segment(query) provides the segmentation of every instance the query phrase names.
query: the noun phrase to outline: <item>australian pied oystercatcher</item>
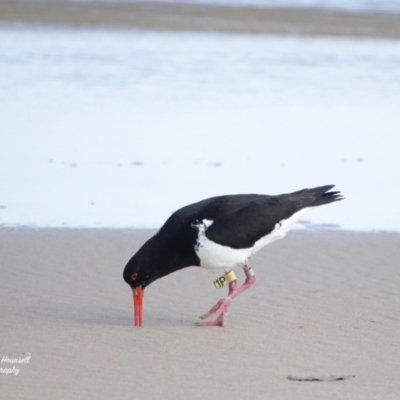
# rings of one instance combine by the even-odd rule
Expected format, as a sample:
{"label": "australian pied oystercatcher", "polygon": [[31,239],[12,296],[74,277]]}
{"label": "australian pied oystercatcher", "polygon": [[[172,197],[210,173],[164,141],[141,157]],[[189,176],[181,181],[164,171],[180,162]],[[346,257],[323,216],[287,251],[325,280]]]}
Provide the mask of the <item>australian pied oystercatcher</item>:
{"label": "australian pied oystercatcher", "polygon": [[[256,278],[248,263],[249,258],[267,244],[284,237],[292,225],[312,208],[342,199],[340,192],[330,191],[335,185],[327,185],[320,187],[302,190],[292,193],[272,196],[255,194],[229,195],[210,198],[184,207],[172,214],[155,236],[149,239],[129,261],[124,270],[123,277],[132,289],[134,304],[134,318],[135,326],[141,326],[143,322],[143,304],[144,290],[150,283],[171,273],[190,266],[196,266],[208,269],[224,269],[226,274],[214,283],[217,285],[229,284],[229,291],[227,296],[219,301],[200,319],[204,320],[215,314],[219,314],[215,320],[198,322],[197,325],[208,326],[224,326],[231,301],[255,283]],[[240,287],[232,270],[235,266],[243,268],[246,279]]]}

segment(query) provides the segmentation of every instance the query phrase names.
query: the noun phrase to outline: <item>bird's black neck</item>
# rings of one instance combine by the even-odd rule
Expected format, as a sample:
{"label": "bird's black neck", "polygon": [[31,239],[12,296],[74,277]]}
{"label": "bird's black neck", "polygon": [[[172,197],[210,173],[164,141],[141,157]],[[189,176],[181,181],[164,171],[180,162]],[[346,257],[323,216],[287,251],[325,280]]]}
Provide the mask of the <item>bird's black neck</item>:
{"label": "bird's black neck", "polygon": [[168,240],[156,234],[155,236],[148,240],[132,259],[131,262],[135,263],[135,260],[140,260],[140,269],[147,271],[149,275],[147,281],[147,285],[156,280],[174,272],[190,266],[200,266],[200,261],[194,250],[195,237],[185,236],[180,237],[173,240]]}

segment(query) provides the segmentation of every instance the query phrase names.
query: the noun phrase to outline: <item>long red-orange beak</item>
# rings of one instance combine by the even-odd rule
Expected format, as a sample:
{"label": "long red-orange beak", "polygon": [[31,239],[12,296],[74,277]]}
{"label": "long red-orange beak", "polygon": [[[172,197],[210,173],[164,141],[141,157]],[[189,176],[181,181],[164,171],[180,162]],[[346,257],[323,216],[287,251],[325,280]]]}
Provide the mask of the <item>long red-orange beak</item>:
{"label": "long red-orange beak", "polygon": [[143,322],[143,305],[144,291],[141,287],[137,287],[139,288],[132,289],[133,296],[134,310],[134,325],[139,327],[142,326]]}

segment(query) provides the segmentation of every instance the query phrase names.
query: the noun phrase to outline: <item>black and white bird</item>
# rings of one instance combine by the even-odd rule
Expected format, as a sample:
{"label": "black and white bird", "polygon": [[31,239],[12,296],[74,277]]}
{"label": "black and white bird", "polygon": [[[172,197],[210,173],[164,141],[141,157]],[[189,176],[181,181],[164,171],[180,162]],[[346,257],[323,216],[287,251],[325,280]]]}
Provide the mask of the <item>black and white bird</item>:
{"label": "black and white bird", "polygon": [[[246,278],[245,282],[239,287],[236,278],[229,283],[229,291],[226,297],[222,299],[205,314],[196,325],[209,326],[224,326],[231,301],[240,294],[254,284],[256,278],[248,263],[251,256],[267,245],[284,237],[293,224],[299,220],[303,215],[315,207],[341,200],[340,192],[330,191],[334,186],[333,184],[280,195],[272,195],[244,194],[213,197],[184,207],[173,213],[157,233],[143,245],[127,264],[123,273],[124,280],[132,288],[134,303],[135,326],[141,326],[143,322],[143,305],[144,289],[155,280],[186,267],[195,266],[207,269],[220,269],[228,273],[238,267],[243,268]],[[218,315],[214,321],[203,321],[214,315]]]}

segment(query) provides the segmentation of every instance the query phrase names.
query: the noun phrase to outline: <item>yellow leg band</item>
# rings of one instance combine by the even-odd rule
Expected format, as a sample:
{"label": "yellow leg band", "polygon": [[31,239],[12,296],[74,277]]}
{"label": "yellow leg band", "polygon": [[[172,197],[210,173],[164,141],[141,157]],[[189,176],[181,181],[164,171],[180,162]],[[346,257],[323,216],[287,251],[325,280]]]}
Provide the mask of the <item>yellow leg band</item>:
{"label": "yellow leg band", "polygon": [[235,274],[232,270],[224,275],[213,281],[214,286],[218,289],[223,287],[235,280],[237,279]]}

